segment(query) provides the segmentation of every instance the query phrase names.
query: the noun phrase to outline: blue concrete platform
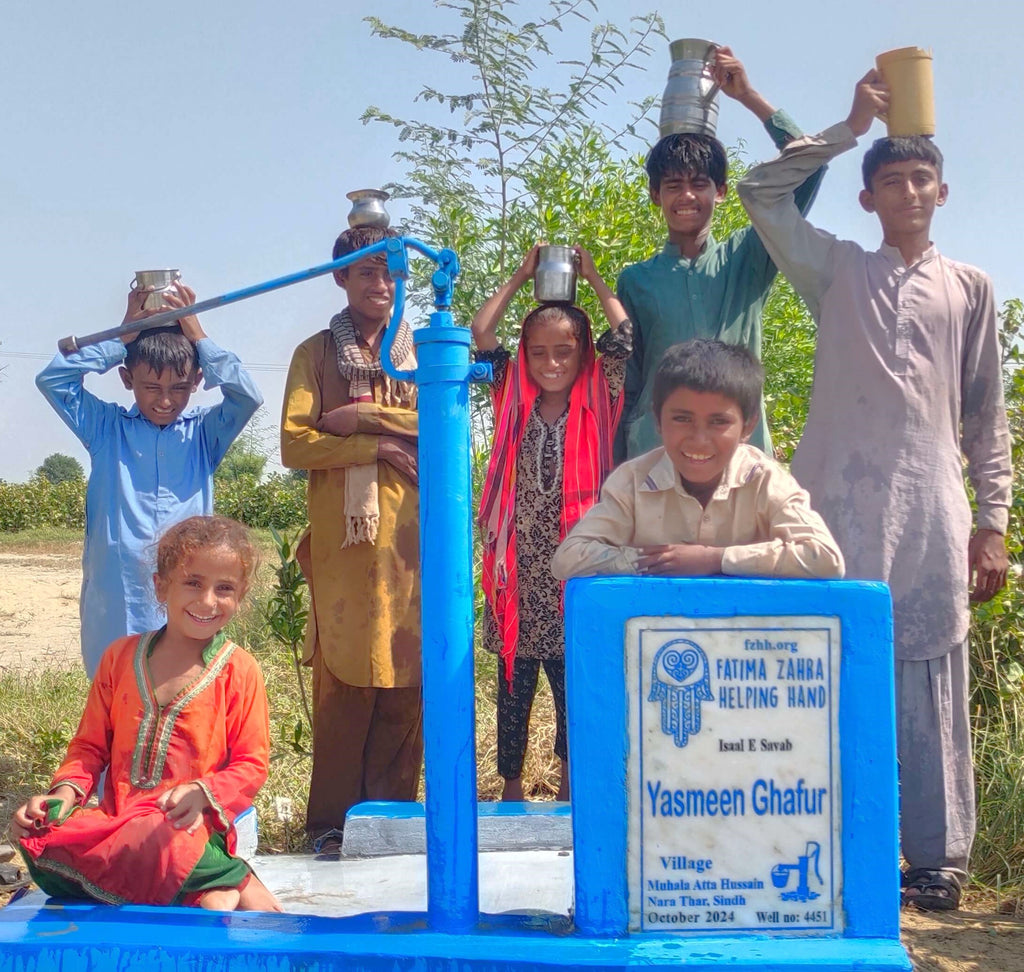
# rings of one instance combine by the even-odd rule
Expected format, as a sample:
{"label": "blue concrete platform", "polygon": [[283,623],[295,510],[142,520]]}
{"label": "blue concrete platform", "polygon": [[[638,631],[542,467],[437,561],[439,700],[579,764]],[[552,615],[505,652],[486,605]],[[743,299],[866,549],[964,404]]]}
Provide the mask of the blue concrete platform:
{"label": "blue concrete platform", "polygon": [[429,931],[425,913],[377,913],[338,919],[289,915],[227,914],[183,908],[112,907],[83,904],[68,905],[15,902],[0,911],[0,972],[83,972],[97,970],[161,972],[332,972],[343,969],[370,972],[466,972],[472,970],[523,972],[530,969],[607,970],[641,967],[650,970],[727,969],[731,972],[778,972],[795,969],[817,969],[826,972],[907,972],[912,969],[900,944],[891,940],[835,938],[789,940],[746,937],[687,938],[645,936],[641,939],[595,939],[576,936],[568,917],[484,914],[476,930],[455,936]]}

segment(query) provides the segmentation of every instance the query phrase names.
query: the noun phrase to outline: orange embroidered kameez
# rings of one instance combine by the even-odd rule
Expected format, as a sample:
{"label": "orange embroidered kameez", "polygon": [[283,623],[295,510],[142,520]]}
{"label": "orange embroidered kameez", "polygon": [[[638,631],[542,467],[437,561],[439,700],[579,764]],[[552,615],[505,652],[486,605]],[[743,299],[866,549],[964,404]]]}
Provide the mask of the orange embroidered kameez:
{"label": "orange embroidered kameez", "polygon": [[[102,658],[78,729],[51,787],[71,786],[83,804],[94,791],[104,768],[110,766],[98,808],[77,807],[62,824],[20,842],[33,867],[79,885],[91,897],[113,904],[129,902],[162,905],[173,903],[202,856],[213,831],[223,833],[229,852],[234,848],[233,819],[250,804],[268,775],[269,725],[266,695],[259,666],[248,653],[219,634],[205,651],[203,672],[163,708],[157,704],[150,681],[147,659],[157,631],[116,640]],[[155,803],[162,793],[178,784],[195,781],[205,790],[211,807],[194,833],[173,829]]]}

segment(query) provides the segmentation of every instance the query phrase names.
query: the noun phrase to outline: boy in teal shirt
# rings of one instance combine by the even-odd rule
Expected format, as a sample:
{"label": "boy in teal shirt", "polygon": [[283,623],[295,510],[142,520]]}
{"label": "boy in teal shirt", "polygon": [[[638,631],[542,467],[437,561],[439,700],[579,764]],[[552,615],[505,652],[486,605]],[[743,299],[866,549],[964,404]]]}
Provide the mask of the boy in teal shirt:
{"label": "boy in teal shirt", "polygon": [[[623,417],[616,440],[616,461],[634,457],[661,445],[652,409],[653,377],[665,349],[679,342],[695,338],[715,339],[746,347],[760,358],[762,333],[761,312],[777,270],[757,235],[748,225],[719,243],[710,233],[715,206],[726,197],[728,157],[721,142],[709,135],[677,134],[660,139],[646,160],[652,202],[661,208],[668,230],[668,240],[661,252],[645,261],[625,268],[618,279],[618,294],[634,327],[634,353],[627,366]],[[751,87],[744,68],[728,47],[720,47],[716,54],[715,75],[722,92],[741,103],[759,117],[778,148],[803,134],[785,112],[776,109]],[[824,169],[819,169],[798,188],[793,196],[802,213],[810,208]],[[762,403],[760,420],[749,441],[771,456],[771,444]]]}

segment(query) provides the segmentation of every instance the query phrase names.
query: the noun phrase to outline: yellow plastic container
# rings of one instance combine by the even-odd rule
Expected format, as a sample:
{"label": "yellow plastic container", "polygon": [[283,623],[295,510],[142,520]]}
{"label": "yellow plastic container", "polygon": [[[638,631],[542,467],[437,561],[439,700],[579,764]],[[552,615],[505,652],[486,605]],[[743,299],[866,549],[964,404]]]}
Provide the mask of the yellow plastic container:
{"label": "yellow plastic container", "polygon": [[907,47],[884,52],[876,57],[877,69],[890,89],[890,104],[886,119],[888,136],[934,135],[935,129],[932,52],[915,47]]}

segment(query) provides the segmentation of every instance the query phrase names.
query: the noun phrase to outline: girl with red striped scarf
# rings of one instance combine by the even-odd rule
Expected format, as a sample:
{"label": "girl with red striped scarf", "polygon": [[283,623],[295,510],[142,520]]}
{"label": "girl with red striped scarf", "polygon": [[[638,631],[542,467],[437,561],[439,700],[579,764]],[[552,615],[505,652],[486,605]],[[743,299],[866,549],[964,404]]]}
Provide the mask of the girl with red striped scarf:
{"label": "girl with red striped scarf", "polygon": [[598,498],[602,482],[612,468],[612,440],[621,411],[626,362],[632,351],[632,327],[620,302],[599,275],[588,251],[575,246],[579,275],[593,288],[612,327],[595,345],[586,313],[569,303],[542,304],[523,319],[518,352],[513,356],[497,342],[496,329],[512,297],[536,272],[539,248],[534,246],[513,275],[481,308],[471,324],[479,359],[495,366],[492,393],[496,431],[481,503],[480,520],[484,535],[483,584],[486,602],[484,630],[485,647],[498,655],[498,772],[504,779],[503,800],[523,800],[521,773],[527,742],[529,717],[541,665],[545,670],[556,708],[555,752],[562,762],[558,799],[568,799],[562,587],[550,572],[550,561],[561,540]]}

